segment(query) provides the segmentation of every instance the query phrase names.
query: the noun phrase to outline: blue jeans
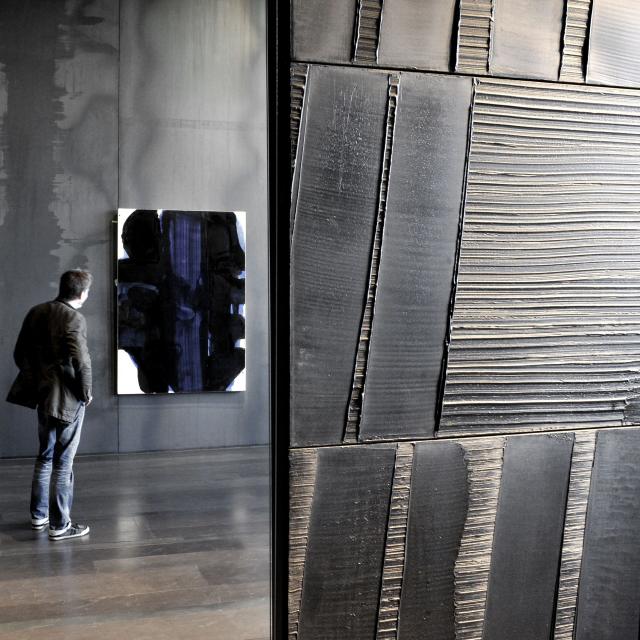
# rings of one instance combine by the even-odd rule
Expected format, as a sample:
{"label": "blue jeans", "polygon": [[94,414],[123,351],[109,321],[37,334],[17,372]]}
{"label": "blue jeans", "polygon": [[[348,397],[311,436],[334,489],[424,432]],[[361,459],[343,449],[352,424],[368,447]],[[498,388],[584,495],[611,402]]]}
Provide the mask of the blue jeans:
{"label": "blue jeans", "polygon": [[73,499],[73,461],[78,447],[85,410],[85,404],[81,403],[72,423],[63,422],[38,410],[39,436],[39,452],[36,460],[33,477],[30,509],[32,518],[41,519],[49,517],[50,522],[49,527],[55,529],[64,529],[70,522],[70,515]]}

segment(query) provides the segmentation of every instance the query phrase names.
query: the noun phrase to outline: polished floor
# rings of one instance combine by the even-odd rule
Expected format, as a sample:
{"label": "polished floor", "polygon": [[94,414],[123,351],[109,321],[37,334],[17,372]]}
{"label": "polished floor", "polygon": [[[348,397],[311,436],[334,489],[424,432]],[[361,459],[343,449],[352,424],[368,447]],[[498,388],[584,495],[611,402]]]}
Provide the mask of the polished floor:
{"label": "polished floor", "polygon": [[76,490],[73,518],[91,525],[91,533],[86,538],[50,543],[45,532],[32,532],[28,522],[28,503],[32,465],[30,460],[0,460],[0,638],[64,640],[116,639],[265,640],[269,637],[269,467],[267,447],[242,447],[216,450],[78,457],[75,464]]}

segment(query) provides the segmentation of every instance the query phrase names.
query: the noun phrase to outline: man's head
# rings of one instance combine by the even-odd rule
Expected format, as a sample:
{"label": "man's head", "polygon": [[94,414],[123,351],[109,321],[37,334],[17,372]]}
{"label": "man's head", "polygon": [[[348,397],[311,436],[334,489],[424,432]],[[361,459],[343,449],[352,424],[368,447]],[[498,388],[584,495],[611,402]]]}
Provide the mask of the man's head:
{"label": "man's head", "polygon": [[87,299],[89,291],[93,278],[91,274],[87,271],[77,269],[64,272],[60,278],[59,295],[60,298],[67,301],[78,301],[82,304]]}

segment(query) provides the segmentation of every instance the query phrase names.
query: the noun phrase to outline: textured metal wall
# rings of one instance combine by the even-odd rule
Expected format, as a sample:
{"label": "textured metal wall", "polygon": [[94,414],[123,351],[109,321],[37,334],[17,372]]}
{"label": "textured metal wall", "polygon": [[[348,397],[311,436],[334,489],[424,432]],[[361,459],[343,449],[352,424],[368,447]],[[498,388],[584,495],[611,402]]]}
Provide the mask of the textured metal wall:
{"label": "textured metal wall", "polygon": [[[0,14],[0,123],[0,296],[0,335],[1,387],[5,394],[16,372],[11,354],[23,317],[31,306],[56,296],[59,273],[73,267],[88,268],[96,275],[91,297],[84,310],[89,326],[89,346],[94,360],[95,382],[95,402],[88,413],[81,449],[85,451],[117,451],[118,427],[117,403],[112,390],[112,314],[111,281],[113,257],[111,250],[111,217],[117,206],[117,112],[118,42],[118,3],[112,0],[96,2],[25,2],[19,0],[2,3]],[[0,456],[34,454],[37,440],[36,417],[32,411],[3,403],[0,425]]]}
{"label": "textured metal wall", "polygon": [[[2,256],[0,322],[1,387],[7,390],[15,372],[10,355],[22,318],[30,306],[56,296],[58,274],[71,267],[89,267],[95,277],[90,300],[85,307],[95,374],[95,402],[87,413],[81,452],[107,452],[217,446],[268,442],[268,346],[266,132],[265,6],[258,0],[168,2],[102,0],[6,1],[0,6],[0,252]],[[112,221],[118,206],[152,208],[247,210],[248,250],[247,393],[122,399],[114,396],[113,292],[114,236]],[[5,403],[0,424],[0,456],[33,455],[36,439],[34,413]]]}
{"label": "textured metal wall", "polygon": [[[336,5],[313,0],[294,2],[292,89],[292,388],[289,639],[436,640],[617,640],[637,637],[640,597],[636,453],[639,440],[640,305],[637,255],[640,238],[637,131],[640,124],[637,9],[631,0],[462,0],[437,3],[402,0],[355,0]],[[342,46],[329,57],[320,30],[307,40],[304,25],[323,16],[340,27]]]}
{"label": "textured metal wall", "polygon": [[119,202],[121,207],[203,210],[239,210],[247,212],[247,392],[176,397],[123,397],[119,398],[120,447],[122,451],[260,443],[268,442],[268,284],[266,136],[266,74],[265,3],[254,0],[219,0],[157,1],[135,0],[122,3],[120,38],[120,91]]}

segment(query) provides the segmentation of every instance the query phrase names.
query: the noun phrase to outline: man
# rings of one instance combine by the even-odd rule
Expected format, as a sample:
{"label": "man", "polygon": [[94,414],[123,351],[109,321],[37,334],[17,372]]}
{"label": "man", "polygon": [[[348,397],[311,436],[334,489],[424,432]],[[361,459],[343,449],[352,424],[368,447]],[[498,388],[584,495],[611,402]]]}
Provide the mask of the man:
{"label": "man", "polygon": [[54,300],[35,306],[28,313],[23,323],[14,351],[14,359],[20,371],[7,397],[10,402],[37,409],[39,429],[39,451],[34,470],[31,498],[31,521],[33,530],[43,530],[49,525],[49,538],[54,541],[80,537],[90,533],[87,525],[72,523],[70,516],[73,498],[73,461],[79,443],[85,408],[92,400],[91,363],[86,340],[86,321],[78,310],[87,299],[92,280],[90,272],[79,270],[62,273],[58,297]]}

